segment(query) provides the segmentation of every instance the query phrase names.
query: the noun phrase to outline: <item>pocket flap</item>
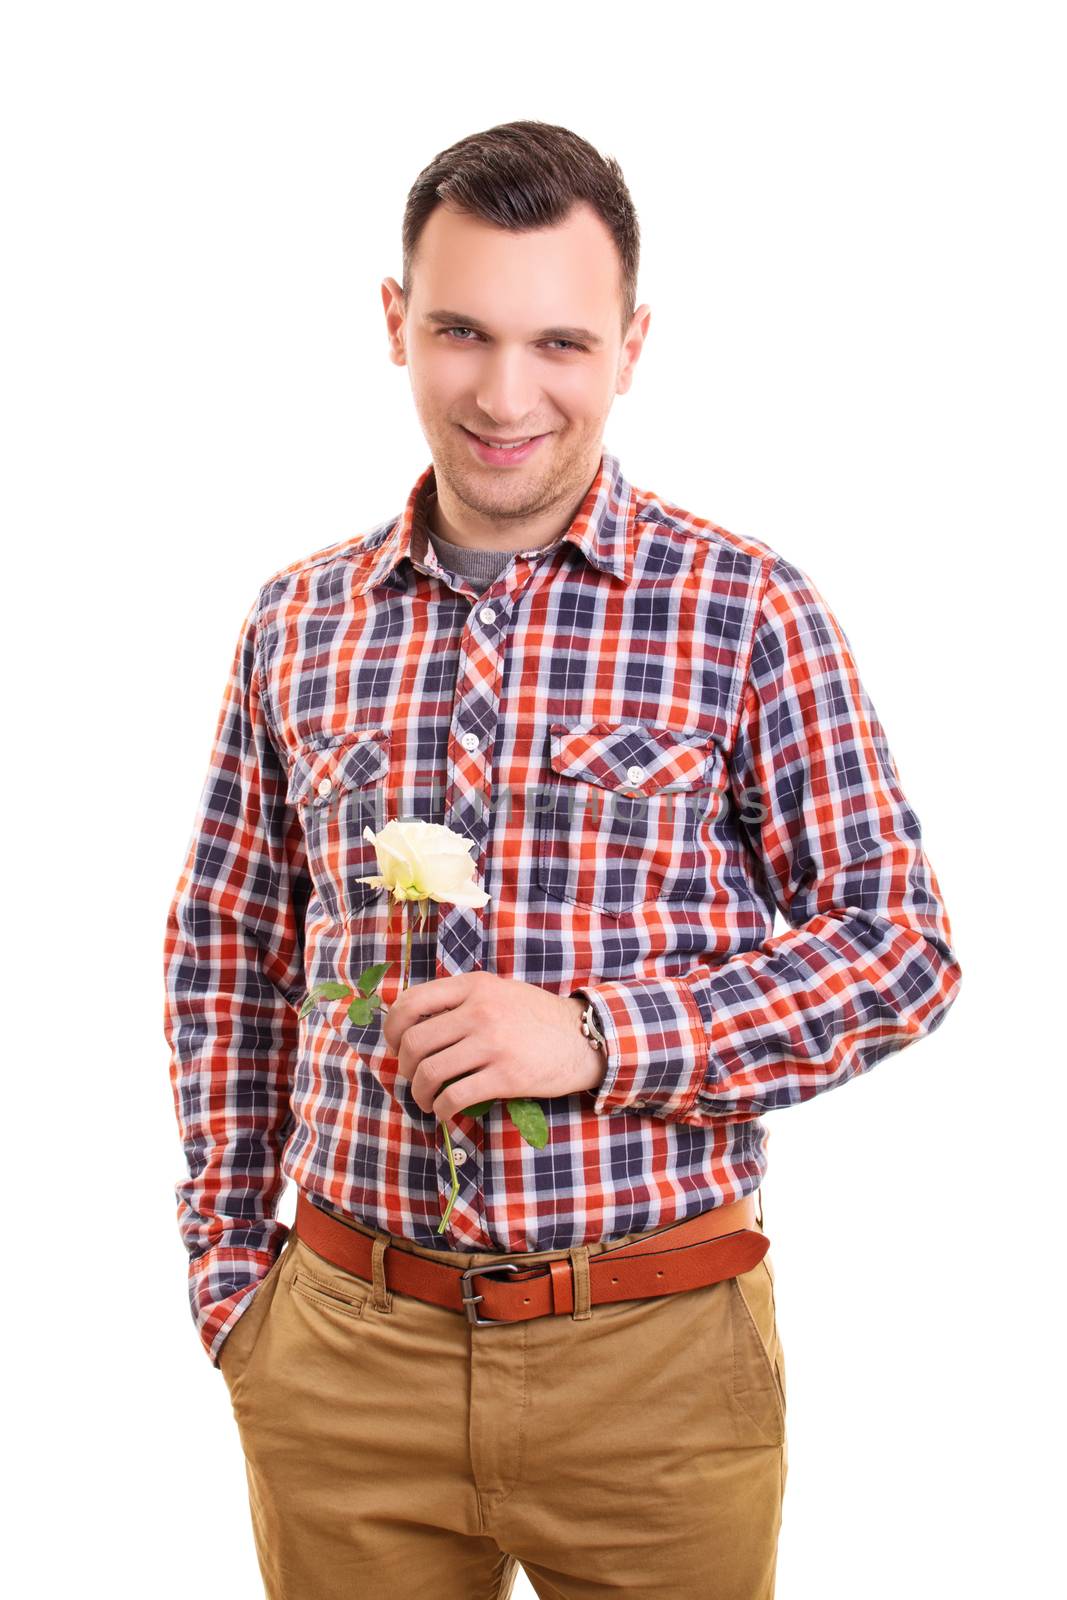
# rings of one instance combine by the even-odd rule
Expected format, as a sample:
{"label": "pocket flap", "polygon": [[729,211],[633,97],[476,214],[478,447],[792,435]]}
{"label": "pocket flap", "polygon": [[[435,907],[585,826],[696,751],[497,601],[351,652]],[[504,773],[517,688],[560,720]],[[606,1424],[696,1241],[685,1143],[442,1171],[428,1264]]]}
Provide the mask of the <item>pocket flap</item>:
{"label": "pocket flap", "polygon": [[326,807],[337,800],[338,795],[373,782],[384,774],[387,758],[387,729],[371,728],[336,736],[327,744],[306,746],[297,753],[290,766],[286,802],[293,806],[309,803],[316,808]]}
{"label": "pocket flap", "polygon": [[669,787],[680,790],[717,786],[725,780],[725,769],[714,736],[700,731],[689,734],[645,723],[622,723],[601,721],[572,724],[557,722],[550,724],[550,763],[556,773],[611,789],[651,795]]}

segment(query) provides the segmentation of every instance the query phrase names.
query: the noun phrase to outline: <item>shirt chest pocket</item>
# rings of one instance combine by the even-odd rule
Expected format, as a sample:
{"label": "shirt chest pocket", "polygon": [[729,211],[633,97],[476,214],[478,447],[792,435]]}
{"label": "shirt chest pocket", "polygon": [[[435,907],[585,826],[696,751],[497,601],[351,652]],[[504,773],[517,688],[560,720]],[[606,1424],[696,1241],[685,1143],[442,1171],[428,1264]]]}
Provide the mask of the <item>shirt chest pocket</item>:
{"label": "shirt chest pocket", "polygon": [[551,723],[548,756],[552,776],[537,806],[535,880],[550,898],[616,915],[662,900],[702,900],[708,888],[708,855],[701,837],[701,824],[727,780],[725,757],[713,737],[705,732],[687,733],[647,723],[603,722]]}
{"label": "shirt chest pocket", "polygon": [[379,872],[374,845],[363,836],[365,826],[376,832],[384,823],[385,790],[389,765],[387,729],[373,726],[341,734],[302,747],[291,761],[286,802],[300,813],[305,837],[309,873],[325,914],[334,923],[345,924],[386,891],[358,881],[362,877]]}

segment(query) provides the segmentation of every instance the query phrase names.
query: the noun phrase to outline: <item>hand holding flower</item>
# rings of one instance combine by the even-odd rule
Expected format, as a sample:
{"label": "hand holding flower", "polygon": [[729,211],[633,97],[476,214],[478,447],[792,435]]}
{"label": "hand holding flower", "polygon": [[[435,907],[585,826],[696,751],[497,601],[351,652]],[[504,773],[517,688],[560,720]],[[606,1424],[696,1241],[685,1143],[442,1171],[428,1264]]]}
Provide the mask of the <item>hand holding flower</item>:
{"label": "hand holding flower", "polygon": [[563,997],[522,981],[478,971],[438,979],[406,989],[392,1005],[383,1025],[383,1034],[398,1062],[400,1074],[411,1081],[413,1096],[421,1108],[444,1120],[455,1117],[474,1102],[520,1096],[552,1098],[598,1087],[606,1070],[603,1056],[591,1047],[578,1028],[584,1002],[579,998]]}
{"label": "hand holding flower", "polygon": [[390,962],[364,969],[354,986],[329,979],[314,986],[301,1007],[302,1017],[319,1001],[348,1000],[348,1020],[366,1027],[378,1011],[386,1020],[382,1036],[397,1056],[400,1075],[411,1081],[413,1099],[441,1122],[452,1182],[451,1194],[438,1231],[443,1231],[458,1193],[459,1181],[446,1118],[457,1115],[483,1116],[496,1098],[504,1098],[508,1114],[526,1142],[540,1149],[548,1142],[547,1124],[539,1100],[595,1088],[601,1083],[606,1065],[580,1033],[581,999],[556,995],[536,986],[481,971],[450,976],[410,987],[412,928],[408,917],[414,903],[420,906],[420,927],[424,924],[429,901],[481,908],[490,897],[475,884],[470,840],[440,824],[393,819],[375,835],[368,826],[363,833],[374,844],[380,872],[358,880],[387,889],[403,914],[406,934],[398,1000],[387,1010],[376,990]]}

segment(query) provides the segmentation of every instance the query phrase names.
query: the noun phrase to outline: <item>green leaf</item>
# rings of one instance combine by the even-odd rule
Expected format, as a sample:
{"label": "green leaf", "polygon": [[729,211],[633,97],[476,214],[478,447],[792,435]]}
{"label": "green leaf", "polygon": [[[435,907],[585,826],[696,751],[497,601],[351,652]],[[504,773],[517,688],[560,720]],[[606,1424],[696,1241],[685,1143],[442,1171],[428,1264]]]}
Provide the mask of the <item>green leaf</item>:
{"label": "green leaf", "polygon": [[544,1148],[548,1141],[548,1129],[542,1106],[537,1100],[521,1098],[507,1100],[507,1109],[512,1121],[526,1142],[538,1149]]}
{"label": "green leaf", "polygon": [[374,1014],[374,1008],[368,999],[355,997],[348,1008],[347,1015],[350,1021],[362,1025],[370,1024]]}
{"label": "green leaf", "polygon": [[483,1116],[490,1108],[494,1104],[494,1100],[485,1100],[485,1101],[463,1108],[461,1114],[477,1118]]}
{"label": "green leaf", "polygon": [[363,996],[368,996],[375,990],[391,964],[390,962],[383,962],[368,967],[361,973],[356,981],[356,986]]}
{"label": "green leaf", "polygon": [[322,998],[333,1000],[347,998],[352,992],[350,986],[331,980],[327,980],[315,986],[307,995],[300,1008],[299,1016],[303,1018],[312,1010],[317,999]]}

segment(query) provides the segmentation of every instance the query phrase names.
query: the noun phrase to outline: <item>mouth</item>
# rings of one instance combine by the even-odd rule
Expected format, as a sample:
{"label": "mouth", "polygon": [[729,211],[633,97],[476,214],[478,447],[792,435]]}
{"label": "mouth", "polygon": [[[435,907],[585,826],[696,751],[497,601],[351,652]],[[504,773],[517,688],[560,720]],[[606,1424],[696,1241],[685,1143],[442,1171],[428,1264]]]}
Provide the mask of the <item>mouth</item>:
{"label": "mouth", "polygon": [[515,465],[528,459],[549,435],[543,434],[514,439],[479,435],[461,425],[463,431],[467,437],[477,458],[489,465]]}

